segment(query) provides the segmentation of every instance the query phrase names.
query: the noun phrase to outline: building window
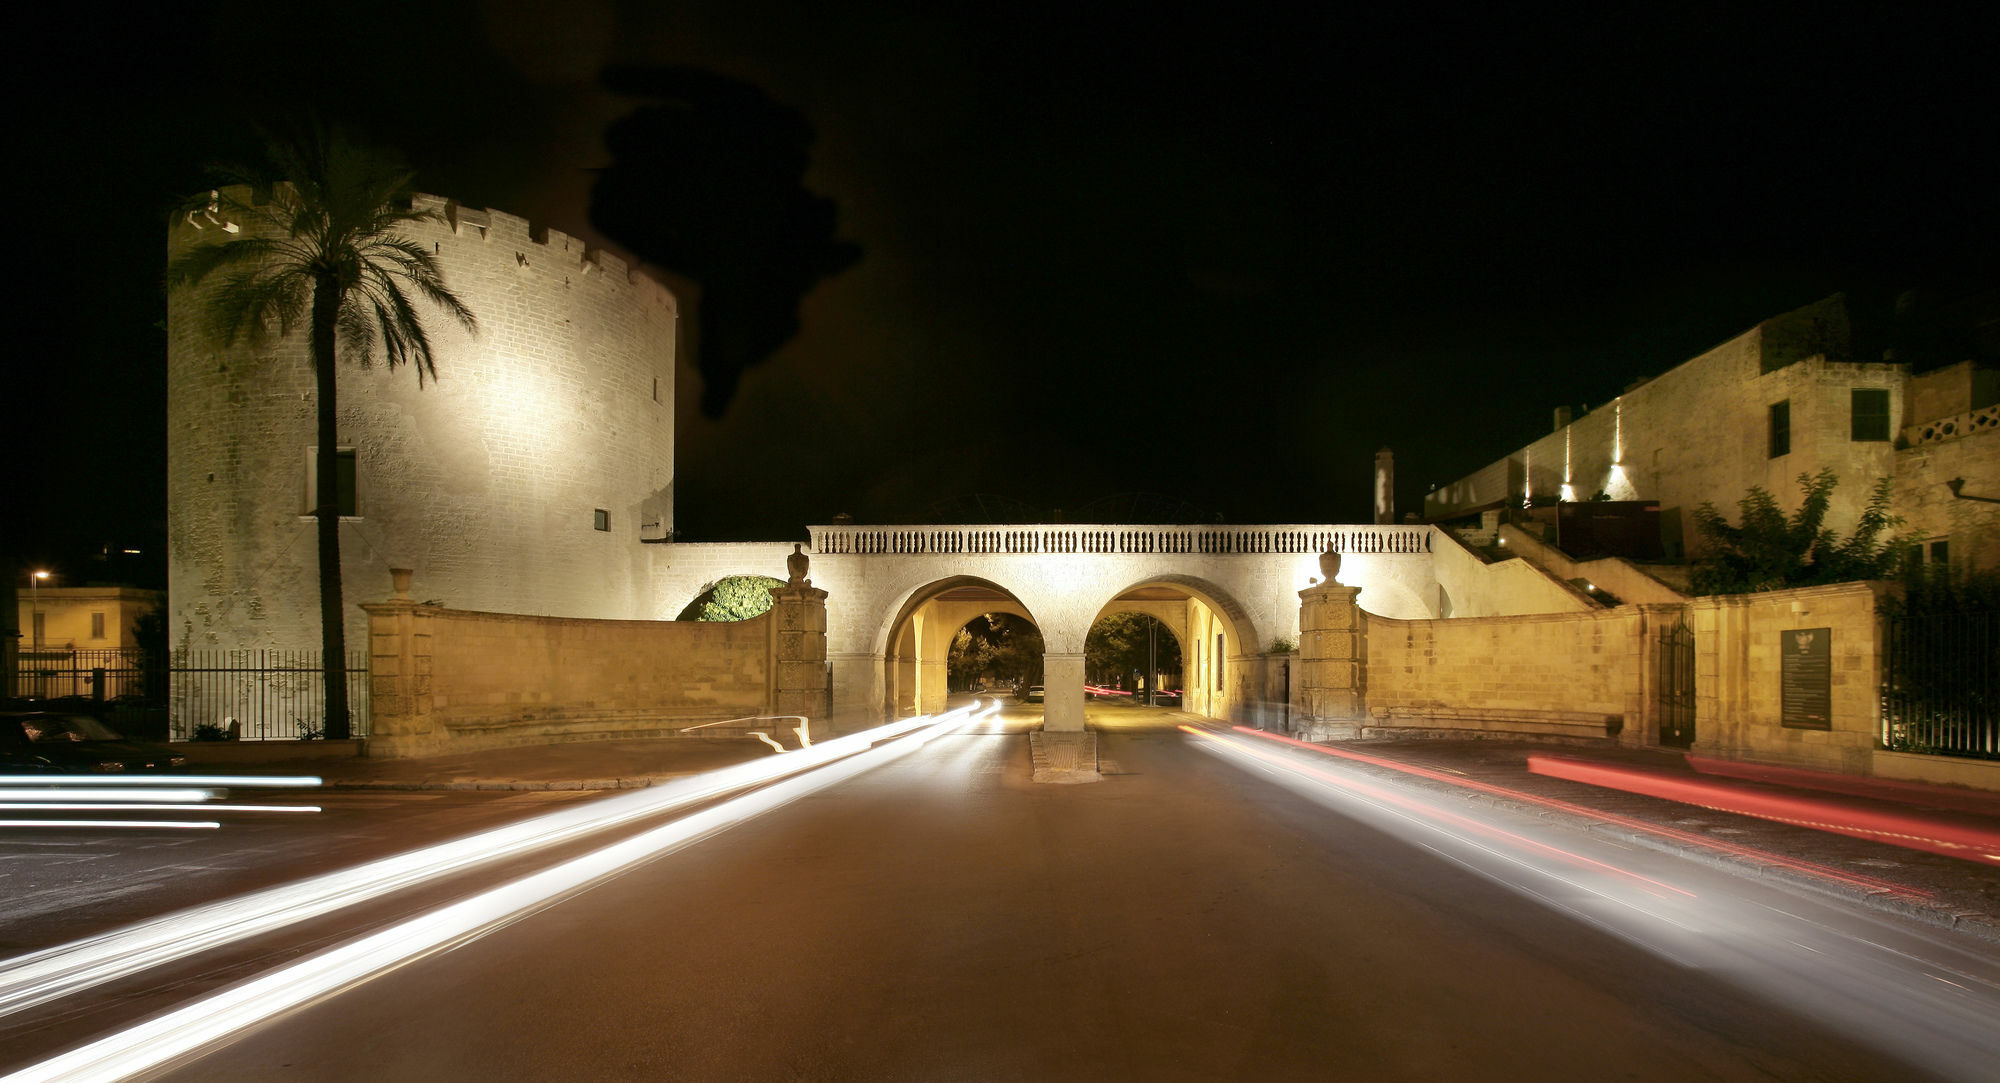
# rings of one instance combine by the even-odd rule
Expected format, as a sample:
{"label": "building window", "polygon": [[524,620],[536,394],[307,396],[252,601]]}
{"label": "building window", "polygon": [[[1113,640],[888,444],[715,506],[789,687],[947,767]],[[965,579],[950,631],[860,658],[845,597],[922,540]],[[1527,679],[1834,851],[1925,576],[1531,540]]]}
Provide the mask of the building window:
{"label": "building window", "polygon": [[1941,565],[1949,563],[1949,548],[1947,540],[1934,540],[1928,543],[1928,563]]}
{"label": "building window", "polygon": [[652,398],[656,403],[660,401],[660,382],[658,377],[652,378]]}
{"label": "building window", "polygon": [[1769,405],[1769,457],[1774,458],[1788,455],[1790,448],[1790,422],[1789,399]]}
{"label": "building window", "polygon": [[[356,448],[336,448],[336,506],[339,517],[351,518],[359,516],[357,458]],[[317,475],[318,448],[307,448],[306,464],[305,515],[316,515],[318,510]]]}
{"label": "building window", "polygon": [[1215,637],[1215,647],[1213,655],[1214,673],[1214,687],[1217,692],[1221,692],[1224,688],[1224,637],[1222,633],[1217,633]]}
{"label": "building window", "polygon": [[1852,419],[1851,428],[1851,438],[1855,441],[1886,441],[1890,439],[1889,408],[1889,390],[1880,388],[1856,388],[1851,390]]}
{"label": "building window", "polygon": [[599,531],[610,531],[609,523],[608,510],[604,509],[594,509],[594,528]]}
{"label": "building window", "polygon": [[105,614],[101,612],[92,612],[91,616],[90,625],[91,630],[90,635],[93,640],[102,640],[106,638],[106,629]]}

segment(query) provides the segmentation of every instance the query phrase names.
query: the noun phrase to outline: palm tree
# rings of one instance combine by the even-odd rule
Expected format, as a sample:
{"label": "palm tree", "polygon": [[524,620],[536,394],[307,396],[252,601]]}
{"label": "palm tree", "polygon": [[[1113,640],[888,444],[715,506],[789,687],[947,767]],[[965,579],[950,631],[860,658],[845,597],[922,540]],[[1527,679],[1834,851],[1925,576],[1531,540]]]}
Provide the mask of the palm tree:
{"label": "palm tree", "polygon": [[330,132],[316,130],[302,139],[268,141],[269,172],[218,168],[221,185],[246,186],[256,197],[243,199],[239,187],[221,187],[202,201],[204,209],[249,226],[218,242],[200,243],[169,262],[167,288],[193,288],[221,272],[207,291],[203,313],[208,331],[224,345],[269,334],[288,335],[304,319],[309,332],[308,359],[315,373],[317,417],[316,507],[326,714],[323,733],[330,740],[350,737],[339,543],[335,361],[339,355],[367,368],[378,347],[389,368],[411,364],[421,385],[436,376],[430,341],[409,295],[415,293],[445,311],[470,331],[476,329],[475,316],[446,286],[432,253],[400,233],[401,228],[438,217],[411,209],[410,173]]}

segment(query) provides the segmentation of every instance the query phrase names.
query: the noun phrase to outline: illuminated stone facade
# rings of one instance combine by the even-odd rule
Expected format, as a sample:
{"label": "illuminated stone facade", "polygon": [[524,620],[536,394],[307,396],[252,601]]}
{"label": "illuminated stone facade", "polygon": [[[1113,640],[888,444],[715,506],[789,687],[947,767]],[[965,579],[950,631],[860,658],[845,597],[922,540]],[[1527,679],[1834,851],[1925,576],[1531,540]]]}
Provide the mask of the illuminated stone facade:
{"label": "illuminated stone facade", "polygon": [[2000,375],[1967,362],[1914,377],[1902,363],[1829,360],[1845,354],[1847,307],[1837,296],[1766,322],[1571,420],[1561,416],[1552,433],[1426,496],[1425,517],[1436,522],[1504,506],[1607,497],[1660,502],[1668,556],[1684,555],[1696,542],[1692,511],[1710,501],[1733,520],[1738,499],[1753,485],[1772,493],[1788,508],[1798,504],[1797,476],[1831,468],[1838,477],[1827,524],[1842,534],[1852,528],[1877,478],[1894,478],[1894,509],[1913,538],[1953,562],[1991,567],[2000,562],[2000,504],[1956,499],[1946,483],[1960,477],[1967,493],[2000,497]]}
{"label": "illuminated stone facade", "polygon": [[[388,596],[391,567],[414,568],[417,596],[464,610],[600,618],[656,618],[653,545],[672,531],[673,395],[677,308],[673,295],[613,256],[519,218],[420,195],[417,207],[439,211],[440,220],[411,227],[407,236],[435,252],[446,281],[481,324],[471,335],[418,300],[436,350],[437,380],[420,390],[414,372],[340,366],[339,442],[355,456],[356,514],[340,525],[350,648],[364,648],[366,621],[357,604]],[[256,345],[217,346],[199,330],[200,290],[175,290],[168,299],[169,637],[174,647],[316,649],[319,643],[315,524],[308,511],[314,428],[314,385],[303,330]],[[177,221],[169,236],[170,252],[222,236]]]}
{"label": "illuminated stone facade", "polygon": [[[732,574],[786,575],[787,543],[673,543],[673,387],[678,310],[671,293],[609,255],[515,217],[419,196],[440,220],[411,227],[409,237],[437,253],[446,283],[480,320],[471,334],[440,315],[430,319],[439,379],[421,390],[413,373],[341,367],[339,409],[342,453],[353,455],[355,513],[340,524],[349,649],[370,649],[364,606],[390,598],[392,567],[413,570],[412,595],[393,604],[533,629],[525,643],[559,626],[501,618],[581,618],[605,623],[669,620],[716,580]],[[1285,698],[1282,665],[1299,633],[1299,593],[1319,574],[1318,554],[1330,545],[1348,556],[1341,578],[1369,614],[1405,619],[1588,608],[1564,586],[1515,561],[1496,572],[1429,526],[978,526],[811,528],[811,587],[825,592],[823,662],[836,718],[857,722],[943,706],[945,656],[955,631],[980,612],[1017,612],[1043,633],[1049,728],[1081,729],[1084,636],[1099,616],[1130,610],[1159,616],[1183,647],[1184,708],[1216,718],[1239,717]],[[316,539],[311,503],[315,392],[303,335],[220,348],[199,333],[199,290],[169,297],[169,637],[173,647],[315,651],[319,647]],[[826,686],[792,665],[771,700],[822,695]],[[169,235],[170,253],[220,236],[180,221]],[[976,604],[949,597],[968,583],[991,592]]]}

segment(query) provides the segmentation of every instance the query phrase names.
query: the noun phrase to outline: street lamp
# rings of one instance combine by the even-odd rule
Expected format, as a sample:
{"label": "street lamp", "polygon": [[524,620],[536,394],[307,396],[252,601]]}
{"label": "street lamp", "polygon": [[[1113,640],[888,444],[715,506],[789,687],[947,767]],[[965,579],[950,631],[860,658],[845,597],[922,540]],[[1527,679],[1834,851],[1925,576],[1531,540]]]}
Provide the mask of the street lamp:
{"label": "street lamp", "polygon": [[40,651],[43,627],[39,611],[39,587],[41,582],[49,578],[50,574],[47,570],[35,570],[30,575],[31,591],[31,632],[33,649]]}

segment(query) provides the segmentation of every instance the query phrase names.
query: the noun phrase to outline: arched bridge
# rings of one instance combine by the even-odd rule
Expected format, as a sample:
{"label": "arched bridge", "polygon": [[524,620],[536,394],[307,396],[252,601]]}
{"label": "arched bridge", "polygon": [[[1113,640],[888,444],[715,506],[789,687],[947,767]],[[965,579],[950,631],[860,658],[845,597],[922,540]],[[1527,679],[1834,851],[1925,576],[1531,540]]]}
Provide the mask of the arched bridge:
{"label": "arched bridge", "polygon": [[[1432,557],[1437,538],[1431,526],[1305,525],[1227,526],[1036,525],[818,526],[810,528],[813,585],[828,591],[828,647],[835,715],[852,718],[941,709],[945,694],[945,659],[956,631],[981,614],[1006,611],[1032,620],[1044,639],[1045,726],[1053,731],[1083,728],[1084,638],[1099,616],[1138,611],[1160,618],[1182,643],[1186,709],[1217,718],[1247,717],[1263,703],[1283,700],[1282,678],[1272,661],[1298,639],[1299,592],[1321,576],[1318,555],[1329,550],[1343,555],[1342,583],[1363,588],[1362,604],[1373,613],[1402,618],[1439,617],[1443,599]],[[751,569],[782,566],[780,546]]]}

